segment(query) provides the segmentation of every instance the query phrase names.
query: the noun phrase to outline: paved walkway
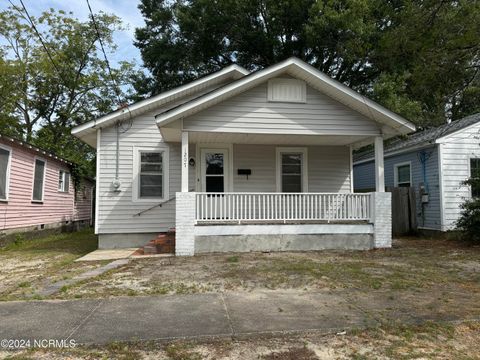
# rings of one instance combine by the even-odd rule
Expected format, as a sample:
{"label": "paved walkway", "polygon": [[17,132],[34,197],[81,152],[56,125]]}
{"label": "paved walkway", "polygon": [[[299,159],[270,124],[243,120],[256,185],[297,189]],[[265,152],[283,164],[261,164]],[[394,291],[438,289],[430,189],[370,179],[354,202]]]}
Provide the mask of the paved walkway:
{"label": "paved walkway", "polygon": [[[396,307],[393,309],[386,293],[384,297],[375,295],[375,299],[357,298],[350,292],[337,292],[268,291],[251,293],[202,294],[141,297],[122,297],[106,299],[93,299],[61,301],[0,302],[0,339],[74,339],[77,343],[92,344],[102,344],[115,341],[164,340],[179,338],[208,337],[246,337],[259,334],[273,334],[279,332],[319,331],[327,333],[340,331],[350,328],[359,328],[379,324],[382,319],[398,320],[408,322],[419,322],[431,319],[439,320],[439,313],[417,313],[406,303],[404,309]],[[457,320],[454,315],[450,314],[442,320]]]}
{"label": "paved walkway", "polygon": [[49,296],[61,290],[65,286],[69,286],[77,283],[81,281],[99,276],[111,270],[127,264],[130,261],[127,259],[119,259],[121,260],[116,260],[98,268],[91,270],[74,277],[70,279],[64,280],[49,284],[36,293],[42,297]]}

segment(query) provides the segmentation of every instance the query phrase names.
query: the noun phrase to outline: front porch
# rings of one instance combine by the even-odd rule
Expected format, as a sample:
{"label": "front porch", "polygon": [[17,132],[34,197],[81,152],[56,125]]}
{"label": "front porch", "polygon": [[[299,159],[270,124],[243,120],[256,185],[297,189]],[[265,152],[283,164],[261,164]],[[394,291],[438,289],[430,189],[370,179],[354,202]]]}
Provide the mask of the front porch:
{"label": "front porch", "polygon": [[334,249],[356,249],[361,250],[391,246],[391,202],[389,193],[339,194],[307,193],[212,193],[179,192],[176,196],[176,255],[192,255],[196,253],[213,252],[280,251],[296,251]]}
{"label": "front porch", "polygon": [[[324,143],[330,137],[318,136],[310,138],[313,145],[299,146],[301,139],[291,135],[289,145],[276,136],[277,143],[263,144],[207,143],[204,134],[182,131],[181,136],[181,192],[176,192],[176,255],[185,255],[210,252],[286,251],[299,251],[333,249],[356,249],[361,250],[391,246],[391,205],[390,194],[384,192],[383,164],[383,137],[377,136],[365,140],[375,143],[377,191],[373,193],[353,193],[352,184],[351,145],[330,146]],[[337,143],[349,141],[344,137],[337,137]],[[225,134],[224,140],[230,140],[231,134]]]}

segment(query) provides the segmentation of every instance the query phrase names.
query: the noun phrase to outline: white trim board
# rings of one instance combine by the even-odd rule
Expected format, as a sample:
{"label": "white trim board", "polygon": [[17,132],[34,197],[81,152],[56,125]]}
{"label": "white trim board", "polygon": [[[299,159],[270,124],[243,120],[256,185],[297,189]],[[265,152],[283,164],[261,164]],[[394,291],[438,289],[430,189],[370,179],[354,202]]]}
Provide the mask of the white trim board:
{"label": "white trim board", "polygon": [[245,91],[257,85],[286,72],[294,72],[299,74],[308,79],[309,84],[318,90],[378,123],[386,125],[395,130],[391,136],[410,133],[415,130],[414,124],[344,85],[306,63],[297,58],[293,57],[233,82],[167,112],[156,115],[156,121],[158,126],[164,126],[176,120],[186,116],[190,116],[198,112]]}
{"label": "white trim board", "polygon": [[445,224],[445,203],[443,190],[444,186],[443,181],[443,171],[442,156],[442,152],[443,144],[439,143],[441,144],[438,144],[438,166],[439,186],[439,190],[440,212],[440,227],[442,231],[443,231]]}
{"label": "white trim board", "polygon": [[284,235],[289,234],[293,235],[314,234],[373,234],[373,224],[270,224],[258,225],[244,224],[242,225],[198,225],[194,227],[194,232],[195,236],[209,236],[240,235],[276,235],[280,234]]}

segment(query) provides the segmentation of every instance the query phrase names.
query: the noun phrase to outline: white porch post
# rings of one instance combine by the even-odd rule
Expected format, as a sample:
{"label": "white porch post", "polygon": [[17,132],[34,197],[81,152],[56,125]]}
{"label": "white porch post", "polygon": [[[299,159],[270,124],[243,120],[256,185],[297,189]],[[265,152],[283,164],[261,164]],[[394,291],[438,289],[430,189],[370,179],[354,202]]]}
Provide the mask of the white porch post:
{"label": "white porch post", "polygon": [[384,156],[383,139],[381,136],[377,136],[374,143],[375,151],[375,172],[376,188],[376,192],[385,192],[384,164]]}
{"label": "white porch post", "polygon": [[181,192],[187,192],[190,190],[188,189],[189,185],[188,183],[189,177],[188,171],[189,169],[189,139],[188,141],[189,136],[188,132],[184,131],[183,133],[182,131],[181,142],[182,152],[181,177]]}

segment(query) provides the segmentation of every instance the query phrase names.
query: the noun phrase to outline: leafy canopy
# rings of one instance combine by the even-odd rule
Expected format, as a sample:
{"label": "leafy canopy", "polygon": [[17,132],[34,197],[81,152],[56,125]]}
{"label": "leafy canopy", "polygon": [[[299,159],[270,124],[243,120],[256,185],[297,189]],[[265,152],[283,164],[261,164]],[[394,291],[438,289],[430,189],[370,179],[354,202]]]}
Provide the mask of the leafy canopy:
{"label": "leafy canopy", "polygon": [[145,66],[153,73],[150,83],[143,81],[141,91],[146,94],[159,93],[235,62],[251,70],[256,70],[273,64],[291,56],[297,56],[338,80],[367,95],[422,126],[435,125],[444,121],[446,116],[461,116],[480,111],[480,2],[468,0],[448,1],[426,0],[237,0],[142,0],[139,7],[145,19],[145,26],[136,30],[136,46],[140,49]]}
{"label": "leafy canopy", "polygon": [[[0,13],[0,45],[0,132],[18,138],[28,141],[81,165],[92,176],[94,153],[90,147],[72,136],[69,130],[74,126],[116,109],[126,96],[127,87],[134,72],[132,63],[124,62],[112,70],[112,76],[120,88],[113,85],[105,60],[98,47],[98,36],[91,21],[81,22],[65,12],[51,9],[33,20],[45,43],[44,47],[25,14],[19,8],[10,8]],[[113,32],[121,28],[121,21],[115,16],[101,13],[96,15],[96,20],[102,40],[109,52],[114,51],[116,47],[112,38]]]}

